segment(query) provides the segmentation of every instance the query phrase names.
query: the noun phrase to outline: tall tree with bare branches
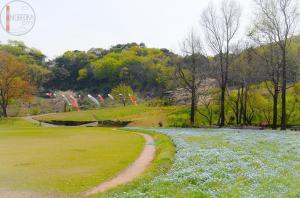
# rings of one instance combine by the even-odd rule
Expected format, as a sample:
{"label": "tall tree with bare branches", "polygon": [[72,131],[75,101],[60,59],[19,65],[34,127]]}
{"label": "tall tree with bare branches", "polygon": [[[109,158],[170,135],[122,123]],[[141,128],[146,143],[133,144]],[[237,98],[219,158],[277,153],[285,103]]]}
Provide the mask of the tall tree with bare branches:
{"label": "tall tree with bare branches", "polygon": [[288,53],[291,41],[290,37],[294,36],[296,28],[297,20],[299,17],[298,8],[297,4],[298,0],[254,0],[256,4],[259,9],[258,13],[256,13],[257,19],[252,31],[261,38],[265,38],[265,43],[268,43],[271,37],[271,42],[277,45],[280,50],[280,62],[282,83],[281,87],[282,95],[282,100],[281,126],[281,130],[286,130],[287,121],[286,108],[286,100],[287,80],[288,60],[287,62]]}
{"label": "tall tree with bare branches", "polygon": [[216,72],[216,77],[218,80],[221,91],[220,102],[220,122],[219,124],[221,127],[225,125],[225,96],[228,80],[228,74],[230,62],[230,57],[231,45],[236,34],[239,28],[240,23],[241,9],[239,5],[234,1],[224,0],[218,13],[216,9],[212,4],[202,13],[201,24],[205,29],[207,38],[208,44],[212,52],[215,53],[218,60],[218,69]]}
{"label": "tall tree with bare branches", "polygon": [[206,79],[208,75],[209,67],[208,60],[206,56],[204,56],[203,49],[200,38],[195,32],[193,29],[182,43],[181,49],[184,55],[183,61],[180,61],[177,66],[175,73],[178,81],[177,82],[189,92],[191,96],[190,120],[190,125],[193,126],[195,125],[195,116],[197,111],[197,107],[199,95],[199,88],[202,82]]}
{"label": "tall tree with bare branches", "polygon": [[257,64],[258,64],[263,67],[259,67],[259,71],[260,75],[263,79],[265,85],[268,91],[268,92],[272,97],[273,102],[272,121],[272,129],[277,129],[278,111],[278,100],[280,95],[279,95],[281,91],[280,84],[281,68],[280,64],[281,62],[280,55],[280,51],[277,45],[273,43],[272,42],[270,35],[269,36],[269,44],[265,45],[264,44],[259,37],[259,35],[256,35],[251,32],[250,31],[249,37],[258,44],[258,48],[251,48],[259,60],[258,60]]}

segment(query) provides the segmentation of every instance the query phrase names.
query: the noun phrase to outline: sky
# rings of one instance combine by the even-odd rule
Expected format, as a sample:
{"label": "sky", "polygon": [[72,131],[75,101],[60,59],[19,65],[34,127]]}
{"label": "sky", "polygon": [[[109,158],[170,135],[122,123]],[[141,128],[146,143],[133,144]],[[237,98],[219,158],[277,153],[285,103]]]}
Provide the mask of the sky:
{"label": "sky", "polygon": [[[42,0],[26,0],[34,10],[36,15],[36,23],[32,30],[27,34],[20,36],[13,36],[8,34],[2,29],[0,29],[0,39],[1,43],[6,43],[7,39],[24,41],[26,45],[39,49],[51,59],[63,54],[66,50],[88,50],[93,47],[108,48],[115,44],[132,42],[145,43],[147,47],[166,48],[178,53],[180,51],[179,44],[185,37],[192,28],[201,31],[200,18],[202,12],[210,2],[220,6],[222,0],[108,0]],[[253,18],[252,14],[254,9],[253,0],[235,0],[241,5],[242,9],[241,27],[239,34],[243,34]],[[1,0],[0,7],[2,8],[9,0]]]}

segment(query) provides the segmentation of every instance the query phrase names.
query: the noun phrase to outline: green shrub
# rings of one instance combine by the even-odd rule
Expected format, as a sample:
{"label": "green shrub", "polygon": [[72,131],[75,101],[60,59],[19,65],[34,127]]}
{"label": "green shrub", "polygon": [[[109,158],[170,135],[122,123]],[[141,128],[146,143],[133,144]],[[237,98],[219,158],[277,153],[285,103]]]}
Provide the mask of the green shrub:
{"label": "green shrub", "polygon": [[155,99],[147,102],[146,105],[150,107],[157,107],[170,106],[174,104],[174,100],[170,98],[165,98],[161,99]]}
{"label": "green shrub", "polygon": [[32,115],[36,115],[41,114],[41,108],[38,106],[34,106],[36,107],[30,108],[30,114]]}

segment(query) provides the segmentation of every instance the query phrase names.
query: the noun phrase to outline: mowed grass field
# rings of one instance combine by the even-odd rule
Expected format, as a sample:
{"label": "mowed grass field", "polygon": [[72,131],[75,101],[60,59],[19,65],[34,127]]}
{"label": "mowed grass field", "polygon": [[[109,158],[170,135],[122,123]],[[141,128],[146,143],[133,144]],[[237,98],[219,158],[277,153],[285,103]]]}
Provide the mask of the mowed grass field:
{"label": "mowed grass field", "polygon": [[171,106],[173,107],[150,107],[143,105],[136,105],[138,106],[131,105],[122,107],[110,107],[102,108],[94,110],[89,110],[78,112],[75,111],[63,113],[51,114],[43,116],[35,116],[34,119],[42,121],[51,121],[55,120],[66,121],[87,121],[110,120],[114,120],[114,121],[118,120],[133,121],[129,126],[157,127],[159,122],[162,122],[164,126],[168,126],[168,115],[176,111],[182,107]]}
{"label": "mowed grass field", "polygon": [[83,192],[91,188],[112,177],[130,165],[140,154],[144,146],[144,138],[134,133],[124,131],[114,130],[110,128],[91,128],[69,127],[42,128],[22,120],[14,119],[8,120],[0,120],[0,193],[2,194],[7,191],[16,192],[21,192],[42,193],[58,196],[59,195],[65,196],[72,195]]}

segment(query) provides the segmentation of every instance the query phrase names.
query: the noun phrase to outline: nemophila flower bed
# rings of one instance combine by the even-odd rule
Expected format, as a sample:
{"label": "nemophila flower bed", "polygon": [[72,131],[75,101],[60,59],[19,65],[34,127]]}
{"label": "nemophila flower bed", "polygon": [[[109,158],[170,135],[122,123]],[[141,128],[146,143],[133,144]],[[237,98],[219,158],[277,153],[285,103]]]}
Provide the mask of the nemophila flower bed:
{"label": "nemophila flower bed", "polygon": [[130,191],[115,194],[116,197],[220,197],[295,197],[300,196],[300,134],[291,132],[267,132],[247,130],[223,130],[183,129],[159,129],[156,131],[169,135],[173,140],[176,145],[176,154],[174,163],[170,171],[163,175],[158,176],[150,182],[145,183]]}

